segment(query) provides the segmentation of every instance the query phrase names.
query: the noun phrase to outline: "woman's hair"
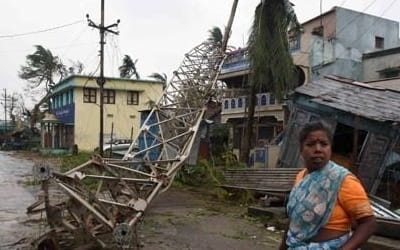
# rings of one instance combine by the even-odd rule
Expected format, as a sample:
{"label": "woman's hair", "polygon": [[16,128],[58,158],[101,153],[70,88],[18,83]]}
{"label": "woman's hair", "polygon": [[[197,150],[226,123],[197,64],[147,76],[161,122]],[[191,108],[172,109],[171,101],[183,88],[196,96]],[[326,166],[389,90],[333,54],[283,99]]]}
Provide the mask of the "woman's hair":
{"label": "woman's hair", "polygon": [[330,125],[325,122],[326,121],[321,120],[317,120],[306,124],[300,131],[299,134],[299,141],[300,145],[304,145],[303,144],[309,134],[315,131],[323,131],[325,132],[330,143],[331,145],[333,141],[333,131]]}

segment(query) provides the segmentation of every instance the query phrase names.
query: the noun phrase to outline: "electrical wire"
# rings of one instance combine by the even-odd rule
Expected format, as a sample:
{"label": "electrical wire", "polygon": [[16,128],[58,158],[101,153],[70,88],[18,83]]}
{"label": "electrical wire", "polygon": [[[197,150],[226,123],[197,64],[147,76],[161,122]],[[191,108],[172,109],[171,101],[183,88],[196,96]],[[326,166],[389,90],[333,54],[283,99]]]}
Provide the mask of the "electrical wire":
{"label": "electrical wire", "polygon": [[47,32],[63,28],[67,27],[83,22],[83,20],[79,20],[74,22],[62,25],[51,28],[44,29],[40,30],[23,33],[14,34],[4,35],[0,35],[0,38],[12,38],[24,36],[36,34]]}

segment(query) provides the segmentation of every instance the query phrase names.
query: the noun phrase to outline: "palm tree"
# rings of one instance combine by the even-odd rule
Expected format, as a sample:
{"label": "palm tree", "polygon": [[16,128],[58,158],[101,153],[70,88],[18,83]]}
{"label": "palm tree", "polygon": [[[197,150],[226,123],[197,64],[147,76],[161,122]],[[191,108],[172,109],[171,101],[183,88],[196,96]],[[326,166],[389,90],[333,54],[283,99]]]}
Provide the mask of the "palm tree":
{"label": "palm tree", "polygon": [[278,100],[282,100],[289,90],[293,88],[293,81],[294,66],[289,51],[287,35],[289,28],[299,27],[297,19],[289,0],[262,0],[260,4],[256,7],[254,19],[248,43],[250,63],[250,74],[249,78],[250,90],[248,108],[248,116],[245,134],[245,140],[242,146],[241,155],[241,160],[248,163],[254,119],[254,114],[257,91],[269,91],[275,95]]}
{"label": "palm tree", "polygon": [[119,68],[120,73],[120,77],[125,78],[130,78],[135,75],[135,79],[140,79],[139,73],[137,72],[136,65],[136,64],[138,60],[137,58],[134,62],[132,59],[129,55],[125,55],[123,59],[122,65]]}
{"label": "palm tree", "polygon": [[[34,90],[41,86],[45,88],[46,94],[35,105],[31,113],[30,123],[32,129],[37,121],[39,117],[39,107],[50,99],[52,88],[55,84],[54,78],[58,77],[59,79],[56,81],[61,81],[67,74],[66,68],[59,57],[53,55],[51,51],[47,49],[40,45],[35,45],[36,51],[32,54],[26,55],[26,65],[21,67],[19,74],[18,72],[20,78],[28,81],[29,84],[28,87],[29,90]],[[47,105],[50,107],[50,104]]]}
{"label": "palm tree", "polygon": [[164,73],[153,73],[150,75],[148,76],[151,77],[162,82],[163,82],[163,90],[166,87],[167,83],[167,75]]}
{"label": "palm tree", "polygon": [[78,60],[79,61],[71,61],[72,65],[68,68],[68,74],[70,75],[77,74],[81,74],[83,72],[84,68],[85,68],[83,63]]}
{"label": "palm tree", "polygon": [[66,68],[59,57],[53,55],[51,51],[47,49],[40,45],[35,45],[36,51],[32,54],[26,56],[26,66],[21,66],[21,69],[19,73],[19,78],[26,80],[30,83],[29,87],[33,89],[38,87],[44,84],[45,86],[46,92],[49,92],[51,88],[55,83],[54,78],[59,77],[58,82],[66,75]]}
{"label": "palm tree", "polygon": [[216,26],[213,27],[213,28],[209,30],[209,36],[208,41],[212,42],[220,46],[222,45],[223,36],[222,32],[220,28]]}

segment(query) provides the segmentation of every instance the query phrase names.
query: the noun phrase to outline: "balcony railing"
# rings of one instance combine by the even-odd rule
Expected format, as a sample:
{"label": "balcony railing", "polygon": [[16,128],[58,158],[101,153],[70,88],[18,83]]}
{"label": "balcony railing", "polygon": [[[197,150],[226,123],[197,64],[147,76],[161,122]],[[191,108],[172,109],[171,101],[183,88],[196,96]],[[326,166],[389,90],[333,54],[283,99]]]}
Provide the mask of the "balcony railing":
{"label": "balcony railing", "polygon": [[220,93],[221,93],[222,98],[234,98],[242,96],[248,96],[250,92],[250,90],[245,88],[224,88],[226,89],[222,89]]}
{"label": "balcony railing", "polygon": [[249,68],[248,52],[247,49],[238,49],[230,53],[224,63],[221,70],[221,74],[222,74],[243,70],[245,70]]}
{"label": "balcony railing", "polygon": [[[246,107],[247,100],[247,96],[236,96],[238,97],[224,98],[222,100],[222,112],[244,112]],[[278,105],[280,104],[277,100],[273,94],[268,92],[269,93],[261,93],[256,95],[257,99],[256,100],[256,109],[259,108]]]}

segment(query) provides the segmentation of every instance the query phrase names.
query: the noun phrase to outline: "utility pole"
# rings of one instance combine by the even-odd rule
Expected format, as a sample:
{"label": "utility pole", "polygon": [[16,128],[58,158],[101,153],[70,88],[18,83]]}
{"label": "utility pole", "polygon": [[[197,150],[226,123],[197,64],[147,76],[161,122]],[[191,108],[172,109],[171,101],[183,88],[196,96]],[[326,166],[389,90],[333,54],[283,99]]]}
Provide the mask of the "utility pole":
{"label": "utility pole", "polygon": [[5,87],[4,90],[4,109],[5,125],[5,133],[7,133],[7,92]]}
{"label": "utility pole", "polygon": [[5,134],[7,131],[7,101],[8,97],[7,96],[7,92],[6,88],[2,89],[4,90],[4,96],[1,100],[3,105],[4,105],[4,132]]}
{"label": "utility pole", "polygon": [[100,35],[100,75],[96,81],[99,86],[100,98],[100,121],[99,150],[99,154],[103,157],[103,146],[104,124],[104,103],[103,96],[104,85],[106,81],[104,75],[104,43],[105,45],[104,36],[105,32],[109,32],[118,35],[119,33],[118,31],[114,31],[109,28],[117,27],[120,21],[119,18],[116,23],[104,27],[104,0],[101,0],[101,21],[100,25],[97,25],[90,19],[88,14],[86,15],[89,26],[94,28],[99,29]]}

